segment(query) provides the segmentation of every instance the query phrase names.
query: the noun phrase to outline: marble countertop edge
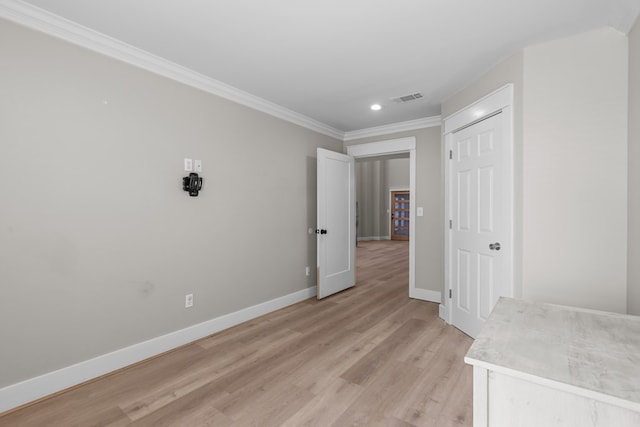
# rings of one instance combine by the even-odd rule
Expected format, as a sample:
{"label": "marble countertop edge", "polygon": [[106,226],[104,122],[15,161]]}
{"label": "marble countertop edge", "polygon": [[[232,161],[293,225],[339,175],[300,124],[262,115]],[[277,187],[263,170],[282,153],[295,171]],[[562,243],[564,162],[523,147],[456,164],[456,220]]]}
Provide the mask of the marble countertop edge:
{"label": "marble countertop edge", "polygon": [[592,390],[553,379],[544,377],[508,368],[476,359],[472,357],[466,356],[464,362],[475,367],[483,368],[504,375],[561,391],[567,392],[606,403],[633,411],[640,412],[640,402],[630,400]]}

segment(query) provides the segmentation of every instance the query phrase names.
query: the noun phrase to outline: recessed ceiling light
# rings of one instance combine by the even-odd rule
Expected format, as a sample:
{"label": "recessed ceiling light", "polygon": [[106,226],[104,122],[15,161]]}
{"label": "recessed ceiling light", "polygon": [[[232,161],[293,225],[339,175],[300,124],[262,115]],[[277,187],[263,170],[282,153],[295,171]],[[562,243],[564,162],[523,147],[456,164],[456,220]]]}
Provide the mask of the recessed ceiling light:
{"label": "recessed ceiling light", "polygon": [[370,107],[371,110],[376,111],[381,110],[382,106],[379,104],[372,104]]}

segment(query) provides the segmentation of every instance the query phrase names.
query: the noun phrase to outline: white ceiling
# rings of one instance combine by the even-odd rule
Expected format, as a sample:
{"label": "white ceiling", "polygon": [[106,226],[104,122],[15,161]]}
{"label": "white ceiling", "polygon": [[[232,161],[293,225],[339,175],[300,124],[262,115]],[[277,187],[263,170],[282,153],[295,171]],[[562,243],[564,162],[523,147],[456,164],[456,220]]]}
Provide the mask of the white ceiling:
{"label": "white ceiling", "polygon": [[[437,116],[442,102],[496,64],[528,45],[609,25],[625,33],[630,30],[640,10],[640,0],[273,0],[120,0],[98,1],[76,0],[27,0],[31,4],[286,108],[344,132]],[[421,91],[425,98],[403,104],[393,103],[390,98]],[[368,108],[375,101],[385,107],[376,113]]]}

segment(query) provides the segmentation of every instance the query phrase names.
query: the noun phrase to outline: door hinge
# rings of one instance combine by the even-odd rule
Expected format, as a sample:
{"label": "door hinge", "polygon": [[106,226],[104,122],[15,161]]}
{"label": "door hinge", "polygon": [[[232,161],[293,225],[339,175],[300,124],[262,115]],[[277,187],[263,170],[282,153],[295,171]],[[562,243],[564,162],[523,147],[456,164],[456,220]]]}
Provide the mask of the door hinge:
{"label": "door hinge", "polygon": [[449,229],[452,229],[452,220],[449,220]]}
{"label": "door hinge", "polygon": [[449,150],[449,159],[452,159],[453,158],[452,151],[453,150]]}
{"label": "door hinge", "polygon": [[452,296],[452,289],[449,289],[449,297],[451,300]]}

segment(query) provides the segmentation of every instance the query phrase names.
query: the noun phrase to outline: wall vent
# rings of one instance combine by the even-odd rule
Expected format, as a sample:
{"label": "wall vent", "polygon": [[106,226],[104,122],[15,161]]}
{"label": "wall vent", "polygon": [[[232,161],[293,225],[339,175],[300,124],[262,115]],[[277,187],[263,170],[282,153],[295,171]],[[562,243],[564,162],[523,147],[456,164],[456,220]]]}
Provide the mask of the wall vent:
{"label": "wall vent", "polygon": [[411,101],[422,98],[423,96],[421,93],[417,92],[415,93],[406,95],[393,98],[391,98],[391,100],[398,103],[402,103]]}

